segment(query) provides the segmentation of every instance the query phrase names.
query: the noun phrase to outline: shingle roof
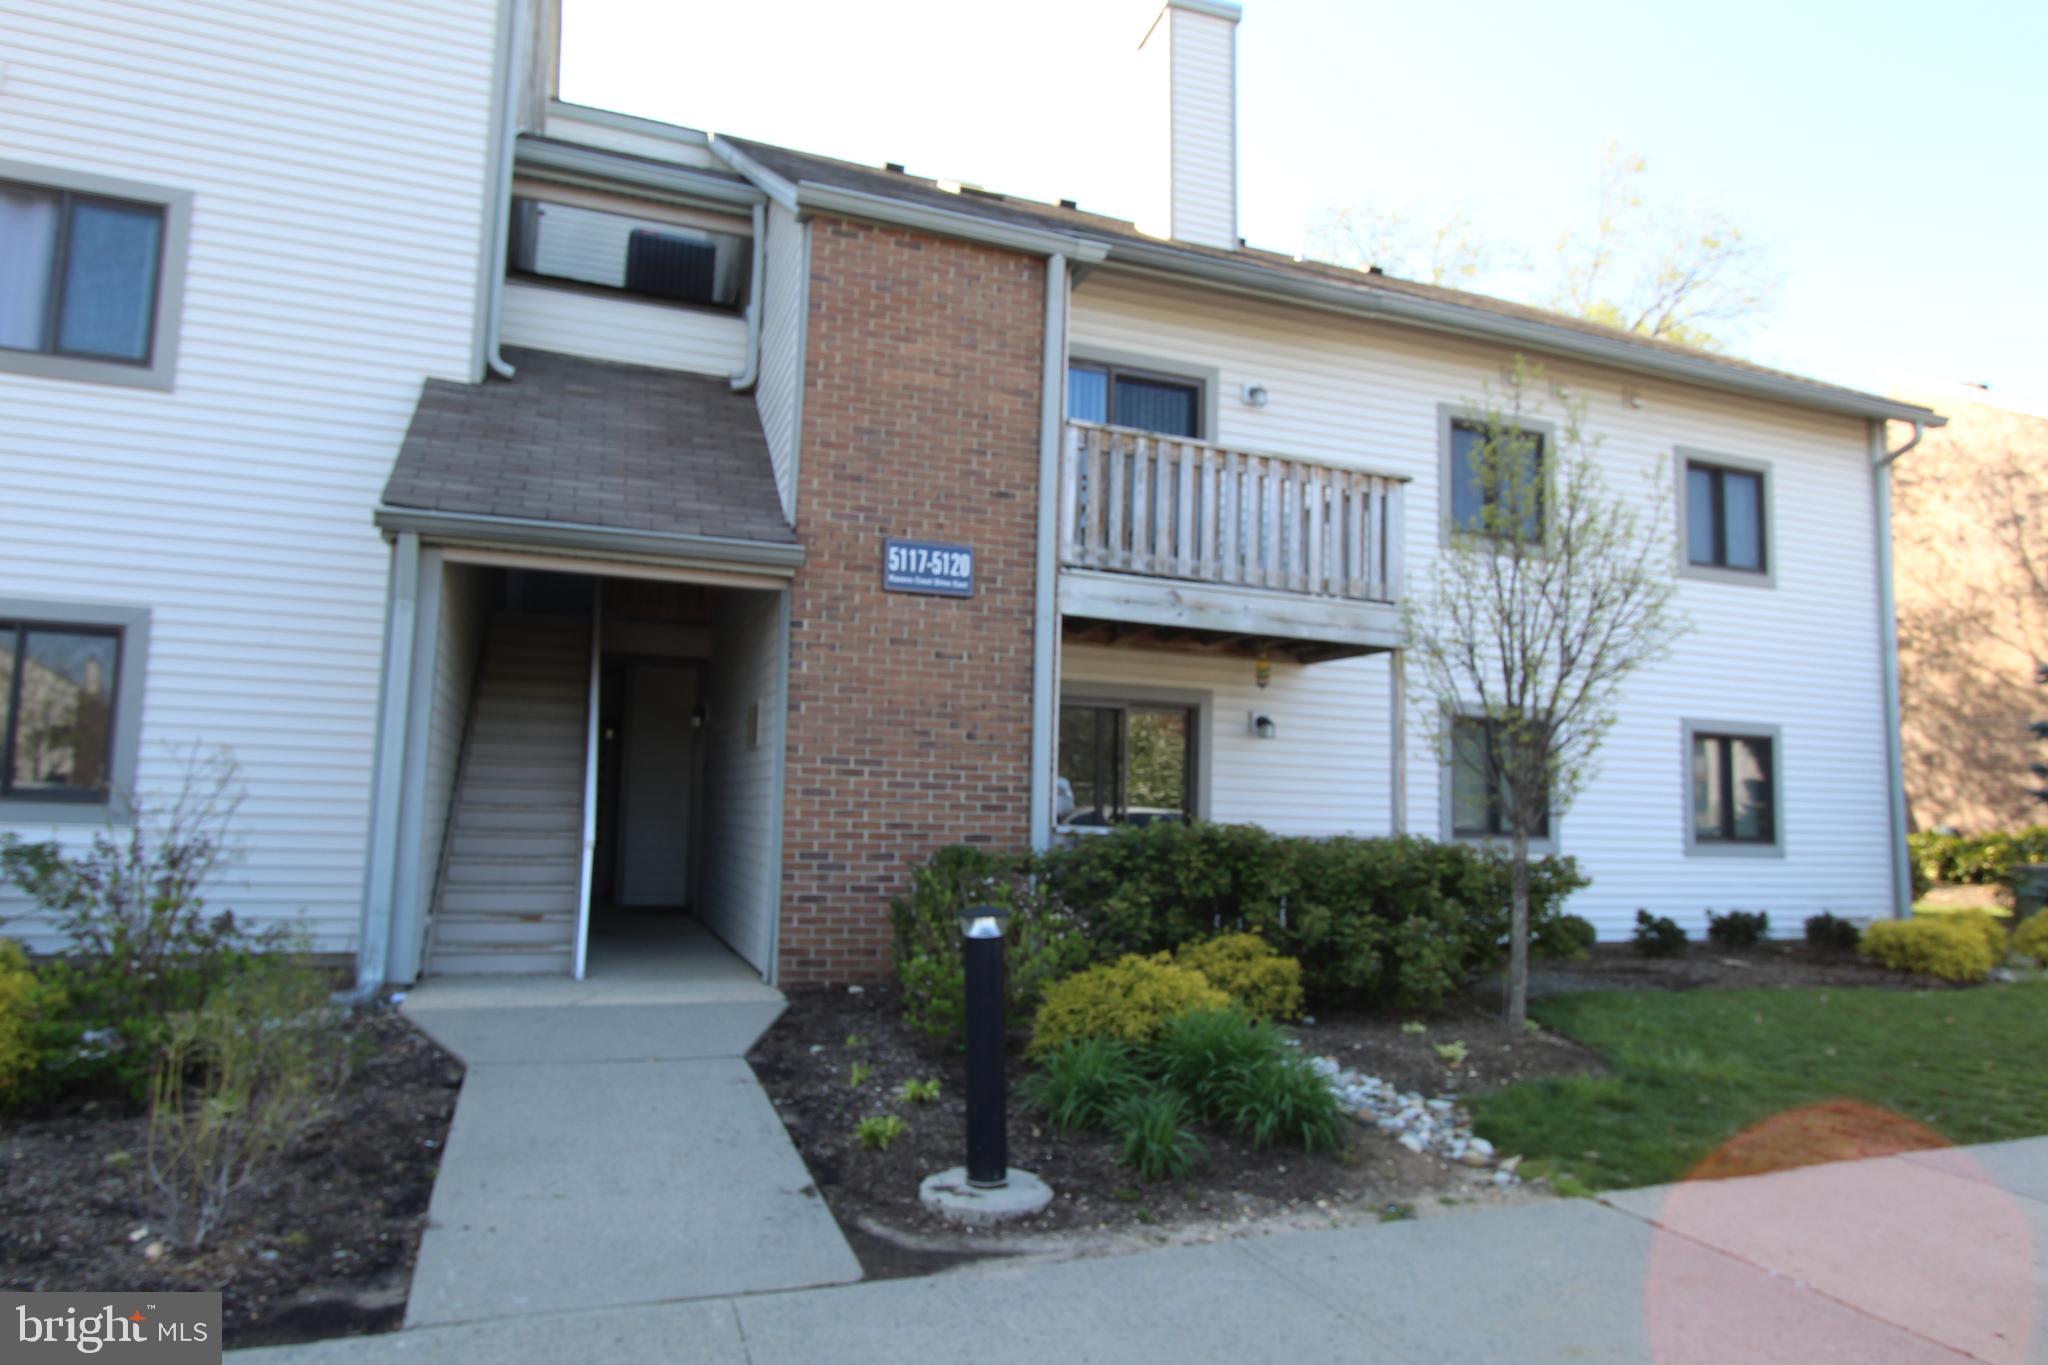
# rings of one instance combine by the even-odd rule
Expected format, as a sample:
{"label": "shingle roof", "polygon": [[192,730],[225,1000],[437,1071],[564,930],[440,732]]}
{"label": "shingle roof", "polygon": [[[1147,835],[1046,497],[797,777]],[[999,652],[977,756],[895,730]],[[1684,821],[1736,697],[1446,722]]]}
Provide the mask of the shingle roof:
{"label": "shingle roof", "polygon": [[1138,246],[1183,257],[1190,262],[1215,261],[1259,268],[1282,276],[1340,285],[1365,297],[1377,294],[1404,296],[1551,327],[1790,383],[1819,395],[1880,402],[1877,396],[1736,358],[1493,297],[1248,247],[1227,250],[1152,237],[1125,220],[977,189],[947,190],[934,180],[884,168],[876,168],[721,134],[720,138],[768,170],[794,184],[808,182],[1018,226],[1065,233],[1102,242]]}
{"label": "shingle roof", "polygon": [[733,393],[722,379],[507,347],[504,353],[517,370],[517,378],[470,384],[428,379],[382,498],[391,507],[671,535],[703,536],[793,545],[797,541],[782,512],[765,439],[752,397]]}

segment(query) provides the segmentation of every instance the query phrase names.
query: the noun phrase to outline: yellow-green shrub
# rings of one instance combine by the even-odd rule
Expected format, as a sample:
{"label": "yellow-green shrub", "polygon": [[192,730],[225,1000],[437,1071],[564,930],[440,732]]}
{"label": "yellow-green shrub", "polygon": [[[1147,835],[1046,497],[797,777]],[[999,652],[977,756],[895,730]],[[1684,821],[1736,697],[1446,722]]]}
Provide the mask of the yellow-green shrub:
{"label": "yellow-green shrub", "polygon": [[1168,1020],[1191,1011],[1228,1008],[1231,998],[1194,969],[1175,965],[1167,953],[1152,956],[1126,955],[1113,962],[1089,968],[1048,987],[1036,1015],[1031,1053],[1042,1054],[1078,1038],[1104,1038],[1133,1043],[1147,1042],[1158,1035]]}
{"label": "yellow-green shrub", "polygon": [[1946,917],[1952,923],[1958,924],[1980,935],[1991,948],[1994,966],[2005,957],[2010,945],[2010,934],[2002,920],[1983,910],[1969,910],[1952,914]]}
{"label": "yellow-green shrub", "polygon": [[32,1090],[41,1061],[41,1049],[38,1044],[38,1025],[63,1010],[63,992],[40,981],[33,972],[23,949],[13,940],[0,940],[0,1107],[27,1097]]}
{"label": "yellow-green shrub", "polygon": [[2009,945],[2012,950],[2042,966],[2048,967],[2048,911],[2038,911],[2019,923],[2010,938]]}
{"label": "yellow-green shrub", "polygon": [[1258,934],[1236,933],[1182,946],[1173,957],[1176,965],[1198,971],[1214,986],[1232,996],[1253,1018],[1290,1019],[1299,1016],[1303,1001],[1301,964],[1297,959],[1282,956]]}
{"label": "yellow-green shrub", "polygon": [[1990,939],[1977,927],[1946,917],[1939,919],[1879,920],[1864,929],[1858,951],[1887,968],[1920,973],[1955,982],[1984,981],[1998,960]]}

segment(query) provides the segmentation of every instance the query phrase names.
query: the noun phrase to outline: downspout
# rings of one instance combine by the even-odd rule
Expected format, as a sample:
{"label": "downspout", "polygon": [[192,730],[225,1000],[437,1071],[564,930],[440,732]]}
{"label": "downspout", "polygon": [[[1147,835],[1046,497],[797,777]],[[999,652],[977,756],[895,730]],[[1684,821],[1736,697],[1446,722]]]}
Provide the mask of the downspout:
{"label": "downspout", "polygon": [[1032,849],[1040,851],[1050,846],[1053,826],[1052,795],[1058,700],[1057,654],[1060,638],[1057,598],[1057,542],[1066,322],[1068,301],[1067,258],[1055,252],[1047,257],[1042,383],[1035,591],[1030,794],[1031,808],[1029,828]]}
{"label": "downspout", "polygon": [[765,202],[757,202],[752,207],[753,234],[747,315],[747,338],[744,368],[729,377],[731,388],[738,393],[752,389],[759,377],[761,357],[763,300],[762,296],[765,259],[765,235],[767,220]]}
{"label": "downspout", "polygon": [[357,958],[357,980],[351,999],[359,1001],[375,997],[386,982],[395,885],[414,649],[421,556],[419,536],[409,532],[399,534],[394,542],[384,645],[383,672],[377,728],[363,911]]}
{"label": "downspout", "polygon": [[1892,845],[1894,918],[1908,918],[1912,912],[1912,888],[1903,764],[1901,698],[1891,526],[1891,465],[1918,445],[1924,436],[1924,424],[1915,420],[1911,438],[1894,450],[1885,450],[1886,422],[1879,420],[1871,422],[1872,462],[1879,590],[1880,632],[1888,768],[1889,820]]}
{"label": "downspout", "polygon": [[488,370],[502,379],[512,379],[517,371],[500,353],[504,287],[510,228],[510,199],[519,130],[519,79],[527,64],[530,38],[527,7],[519,0],[507,0],[507,17],[512,29],[504,68],[499,74],[494,143],[495,161],[488,201],[491,251],[484,270],[487,279],[484,359]]}

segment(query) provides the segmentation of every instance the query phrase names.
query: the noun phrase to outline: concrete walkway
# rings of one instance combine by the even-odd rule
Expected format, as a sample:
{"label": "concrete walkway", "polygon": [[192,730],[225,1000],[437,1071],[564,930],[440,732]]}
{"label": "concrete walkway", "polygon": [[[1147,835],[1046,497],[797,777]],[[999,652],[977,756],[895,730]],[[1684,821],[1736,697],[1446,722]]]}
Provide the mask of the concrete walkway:
{"label": "concrete walkway", "polygon": [[2043,1365],[2048,1353],[2048,1138],[1623,1193],[1602,1201],[1560,1201],[1383,1225],[1286,1234],[1104,1259],[990,1262],[927,1278],[697,1300],[602,1312],[546,1313],[297,1347],[234,1354],[251,1365],[368,1365],[372,1362],[669,1362],[1142,1361],[1407,1362],[1564,1361],[1712,1365],[1751,1361],[1854,1365],[1964,1361]]}
{"label": "concrete walkway", "polygon": [[687,970],[636,970],[633,961],[593,965],[591,979],[451,978],[429,982],[406,999],[405,1013],[468,1066],[429,1211],[406,1314],[407,1329],[849,1282],[861,1271],[743,1055],[782,1012],[783,998],[721,950],[688,955]]}

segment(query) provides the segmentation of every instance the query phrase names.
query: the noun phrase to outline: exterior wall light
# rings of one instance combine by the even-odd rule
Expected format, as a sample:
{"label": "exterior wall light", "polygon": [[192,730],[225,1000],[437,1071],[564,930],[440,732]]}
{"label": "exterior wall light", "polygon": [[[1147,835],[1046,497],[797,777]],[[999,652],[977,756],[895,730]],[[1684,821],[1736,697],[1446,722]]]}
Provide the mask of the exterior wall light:
{"label": "exterior wall light", "polygon": [[1277,726],[1270,716],[1248,712],[1249,732],[1258,739],[1269,740],[1277,738]]}
{"label": "exterior wall light", "polygon": [[1245,383],[1241,392],[1242,400],[1248,407],[1263,408],[1268,405],[1270,398],[1269,390],[1265,384],[1256,381]]}

